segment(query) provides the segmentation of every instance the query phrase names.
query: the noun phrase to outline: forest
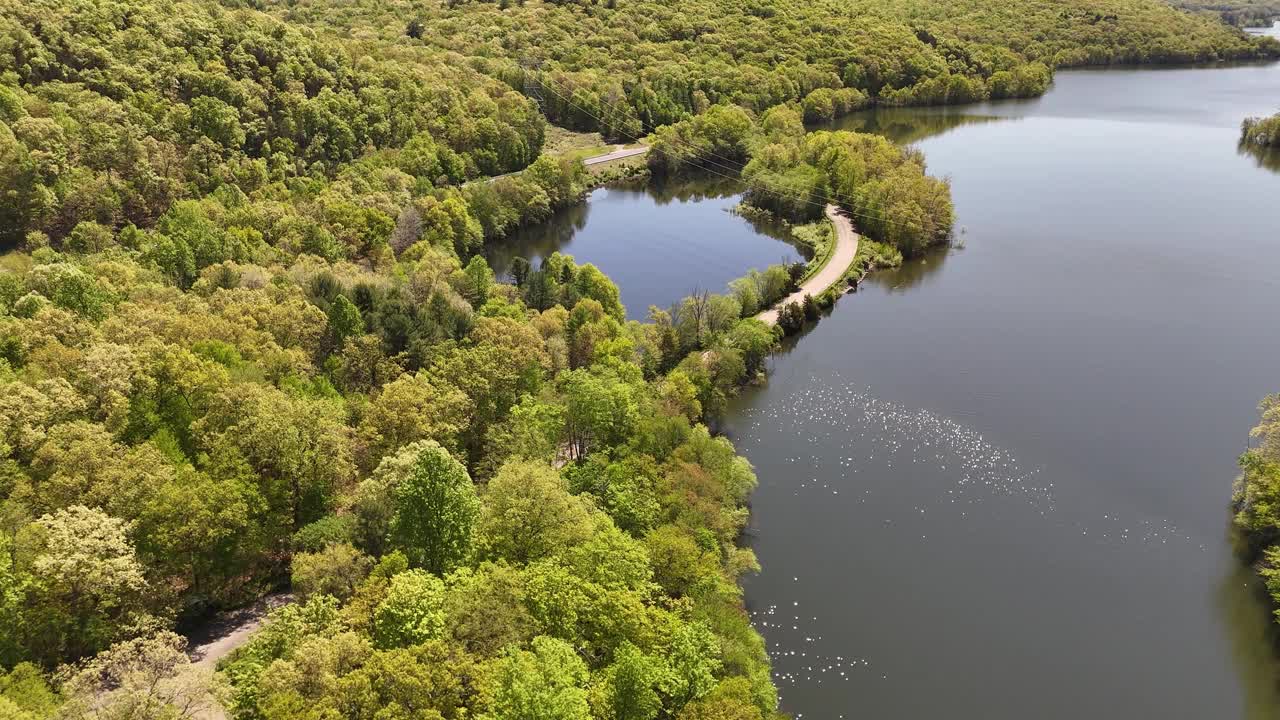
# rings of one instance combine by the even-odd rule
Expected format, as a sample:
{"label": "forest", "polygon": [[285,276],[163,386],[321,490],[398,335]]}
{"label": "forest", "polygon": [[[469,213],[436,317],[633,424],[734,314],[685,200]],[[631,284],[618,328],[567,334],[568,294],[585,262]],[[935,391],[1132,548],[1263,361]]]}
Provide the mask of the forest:
{"label": "forest", "polygon": [[[740,386],[758,380],[782,331],[750,318],[792,291],[805,268],[775,266],[627,322],[617,286],[598,269],[558,253],[498,280],[482,256],[485,245],[577,201],[598,180],[578,160],[544,153],[549,123],[650,143],[649,171],[742,176],[751,204],[798,223],[814,219],[825,202],[841,204],[871,238],[859,248],[859,272],[946,241],[954,219],[948,188],[917,153],[868,134],[808,131],[805,125],[871,105],[955,102],[1043,93],[1055,67],[1085,63],[1243,58],[1276,54],[1277,45],[1143,0],[1109,0],[1087,11],[1034,0],[1016,4],[1024,34],[1003,32],[1005,5],[711,2],[676,9],[655,3],[214,2],[210,0],[0,0],[0,699],[0,718],[187,718],[220,704],[236,718],[763,720],[779,716],[764,643],[748,622],[738,580],[757,565],[740,541],[756,476],[729,442],[708,429]],[[214,673],[190,663],[179,629],[284,588],[298,597]],[[785,329],[817,316],[808,302]]]}
{"label": "forest", "polygon": [[805,102],[822,108],[837,90],[849,106],[869,102],[891,105],[961,103],[991,98],[1036,96],[1046,91],[1053,68],[1117,63],[1210,61],[1278,56],[1280,43],[1227,28],[1215,17],[1191,15],[1149,0],[1056,1],[1046,0],[851,0],[816,2],[789,0],[697,0],[677,6],[647,0],[446,2],[444,9],[437,0],[360,0],[339,4],[316,0],[262,1],[261,5],[282,17],[317,28],[338,28],[364,41],[379,39],[401,46],[434,48],[458,54],[480,71],[540,98],[547,117],[559,125],[628,140],[726,101],[758,113],[783,102]]}

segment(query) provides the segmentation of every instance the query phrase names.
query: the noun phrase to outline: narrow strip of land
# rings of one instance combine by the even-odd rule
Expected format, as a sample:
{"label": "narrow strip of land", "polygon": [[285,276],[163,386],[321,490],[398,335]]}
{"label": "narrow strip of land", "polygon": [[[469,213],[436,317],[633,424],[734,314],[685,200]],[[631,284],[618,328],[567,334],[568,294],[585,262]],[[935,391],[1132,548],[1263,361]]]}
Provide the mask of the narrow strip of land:
{"label": "narrow strip of land", "polygon": [[770,325],[777,324],[780,309],[790,302],[802,302],[806,295],[817,296],[841,280],[852,263],[857,253],[859,236],[854,229],[848,215],[832,204],[827,204],[824,210],[826,217],[833,223],[836,232],[835,247],[825,265],[816,273],[801,285],[799,289],[782,300],[772,308],[756,315],[756,319]]}

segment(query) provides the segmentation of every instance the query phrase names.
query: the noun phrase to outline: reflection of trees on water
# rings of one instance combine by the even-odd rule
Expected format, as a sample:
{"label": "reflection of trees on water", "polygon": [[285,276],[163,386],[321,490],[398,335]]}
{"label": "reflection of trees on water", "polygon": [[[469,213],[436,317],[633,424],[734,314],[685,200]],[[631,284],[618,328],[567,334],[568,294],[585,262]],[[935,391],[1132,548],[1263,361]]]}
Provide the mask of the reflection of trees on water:
{"label": "reflection of trees on water", "polygon": [[892,293],[903,291],[919,286],[927,279],[940,271],[944,263],[951,254],[958,251],[948,247],[944,247],[929,252],[919,257],[904,261],[903,265],[898,268],[873,272],[865,278],[864,284],[873,285]]}
{"label": "reflection of trees on water", "polygon": [[486,251],[486,259],[499,279],[508,279],[512,261],[517,257],[531,258],[544,258],[569,243],[579,230],[585,227],[590,209],[590,202],[579,202],[556,212],[547,221],[517,230],[501,242],[490,245]]}
{"label": "reflection of trees on water", "polygon": [[793,246],[802,257],[809,261],[813,256],[813,249],[797,241],[791,231],[790,226],[769,216],[750,214],[739,216],[744,221],[758,234],[775,239]]}
{"label": "reflection of trees on water", "polygon": [[[1229,638],[1234,668],[1241,679],[1245,707],[1242,717],[1246,720],[1271,720],[1275,715],[1275,708],[1280,705],[1280,664],[1277,660],[1277,653],[1280,649],[1280,635],[1270,611],[1271,602],[1260,580],[1251,568],[1242,563],[1224,572],[1218,587],[1216,602]],[[1257,642],[1260,637],[1266,638],[1266,642]]]}
{"label": "reflection of trees on water", "polygon": [[[726,198],[742,194],[746,188],[739,179],[697,171],[670,177],[654,177],[644,189],[660,205],[668,204],[673,200],[684,202]],[[794,240],[788,224],[769,216],[754,214],[739,216],[757,233],[795,246],[804,258],[812,257],[812,250]]]}
{"label": "reflection of trees on water", "polygon": [[1280,149],[1264,147],[1253,144],[1240,142],[1237,149],[1239,154],[1253,159],[1257,167],[1280,173]]}
{"label": "reflection of trees on water", "polygon": [[635,189],[649,193],[657,205],[666,205],[673,201],[687,202],[730,197],[743,192],[743,185],[736,176],[727,177],[729,170],[717,170],[718,174],[693,172],[672,176],[654,176],[647,185]]}
{"label": "reflection of trees on water", "polygon": [[995,115],[971,114],[955,108],[882,108],[854,113],[837,119],[822,127],[831,130],[843,130],[880,135],[899,144],[909,144],[930,137],[940,135],[957,127],[1013,119]]}
{"label": "reflection of trees on water", "polygon": [[[560,210],[545,222],[519,229],[502,241],[490,245],[486,250],[486,260],[500,279],[509,279],[510,264],[517,257],[527,258],[536,265],[538,260],[564,248],[586,225],[592,203],[588,200]],[[642,182],[624,183],[595,191],[599,193],[647,194],[659,208],[677,201],[682,203],[731,198],[743,192],[743,185],[738,179],[703,173],[685,173],[677,176],[657,177],[646,183]],[[794,240],[788,226],[781,222],[765,218],[741,216],[741,220],[749,224],[756,233],[793,245],[804,258],[812,257],[812,251]]]}

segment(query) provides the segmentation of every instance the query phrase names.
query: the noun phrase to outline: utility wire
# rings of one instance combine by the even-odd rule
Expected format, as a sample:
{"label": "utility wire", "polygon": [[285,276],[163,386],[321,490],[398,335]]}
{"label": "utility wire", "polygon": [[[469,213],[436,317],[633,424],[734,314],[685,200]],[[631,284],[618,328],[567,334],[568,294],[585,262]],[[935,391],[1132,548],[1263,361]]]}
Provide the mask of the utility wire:
{"label": "utility wire", "polygon": [[[703,170],[719,177],[739,182],[743,181],[736,162],[713,152],[709,152],[683,140],[676,138],[670,142],[692,152],[697,156],[709,155],[714,158],[724,161],[730,165],[708,161],[705,157],[700,157],[704,162],[735,174],[729,175],[703,166]],[[778,198],[796,201],[824,209],[828,203],[815,201],[809,198],[820,197],[817,193],[793,194],[767,187],[760,187],[755,189]],[[539,79],[541,88],[558,98],[566,105],[592,118],[603,127],[606,122],[593,112],[576,104],[552,87]],[[884,217],[879,217],[848,208],[841,208],[852,216],[891,226],[904,227]],[[829,196],[837,201],[843,201],[850,206],[854,203],[852,198],[832,192]],[[620,134],[624,138],[639,142],[642,138],[628,134]],[[528,72],[521,67],[522,72]]]}
{"label": "utility wire", "polygon": [[[704,154],[723,161],[728,164],[718,163],[703,159],[711,165],[735,174],[727,175],[707,168],[703,168],[712,174],[723,178],[741,182],[740,169],[737,162],[712,152],[708,152],[692,144],[677,138],[673,143],[700,156]],[[590,111],[576,104],[571,100],[544,82],[541,88],[554,95],[561,100],[568,106],[582,113],[595,120],[603,127],[604,120]],[[787,194],[771,189],[764,190],[778,197],[793,199],[819,207],[825,208],[826,203],[814,202],[799,196]],[[620,134],[624,138],[639,142],[643,136],[633,136],[629,134]],[[813,197],[814,193],[808,193],[808,197]]]}

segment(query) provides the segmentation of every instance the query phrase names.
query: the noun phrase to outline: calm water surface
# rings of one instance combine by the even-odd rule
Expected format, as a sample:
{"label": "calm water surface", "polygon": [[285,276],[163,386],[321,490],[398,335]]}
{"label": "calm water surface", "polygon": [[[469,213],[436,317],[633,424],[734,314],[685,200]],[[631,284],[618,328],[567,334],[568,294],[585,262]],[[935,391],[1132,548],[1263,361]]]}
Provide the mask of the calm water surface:
{"label": "calm water surface", "polygon": [[650,305],[666,308],[699,288],[721,293],[729,281],[745,274],[747,270],[801,259],[800,249],[778,239],[788,237],[780,228],[749,220],[728,212],[741,201],[741,188],[738,182],[715,177],[646,186],[602,188],[592,193],[588,201],[558,213],[550,222],[523,229],[505,243],[489,250],[488,260],[498,276],[505,276],[514,257],[525,257],[536,266],[540,259],[556,251],[574,256],[578,263],[593,263],[618,284],[630,319],[645,319]]}
{"label": "calm water surface", "polygon": [[1280,21],[1278,21],[1270,27],[1246,28],[1246,32],[1253,34],[1271,35],[1269,36],[1280,38]]}
{"label": "calm water surface", "polygon": [[748,603],[770,647],[785,710],[807,718],[1249,718],[1280,717],[1272,626],[1255,581],[1232,557],[1227,530],[1231,482],[1260,398],[1280,385],[1280,165],[1236,148],[1240,118],[1280,110],[1280,65],[1225,68],[1063,72],[1040,101],[863,115],[845,120],[849,127],[880,132],[923,148],[933,173],[951,177],[963,247],[875,277],[775,361],[769,385],[741,396],[727,429],[758,469],[751,538],[765,571],[748,582]]}

